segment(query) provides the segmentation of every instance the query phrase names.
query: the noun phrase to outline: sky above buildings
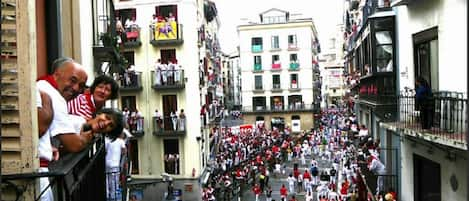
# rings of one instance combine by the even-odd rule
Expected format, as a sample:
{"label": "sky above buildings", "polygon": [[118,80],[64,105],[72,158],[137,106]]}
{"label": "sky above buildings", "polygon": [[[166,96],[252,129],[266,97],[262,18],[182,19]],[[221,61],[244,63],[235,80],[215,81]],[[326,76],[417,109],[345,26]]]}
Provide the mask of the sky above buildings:
{"label": "sky above buildings", "polygon": [[222,51],[228,54],[236,51],[236,47],[238,43],[237,25],[246,24],[250,21],[255,22],[259,22],[259,13],[263,12],[271,8],[276,8],[290,12],[290,16],[294,18],[312,18],[318,32],[321,48],[323,49],[327,48],[329,39],[336,34],[338,24],[342,23],[343,4],[344,0],[213,0],[216,4],[221,25],[219,32],[220,46],[221,44]]}

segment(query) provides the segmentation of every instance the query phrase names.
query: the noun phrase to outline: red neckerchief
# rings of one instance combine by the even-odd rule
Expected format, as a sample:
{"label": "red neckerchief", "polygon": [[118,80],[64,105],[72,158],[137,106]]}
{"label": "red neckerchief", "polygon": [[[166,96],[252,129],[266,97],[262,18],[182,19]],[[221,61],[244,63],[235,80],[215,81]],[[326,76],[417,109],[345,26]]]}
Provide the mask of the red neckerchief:
{"label": "red neckerchief", "polygon": [[52,75],[47,75],[40,77],[37,79],[37,81],[41,80],[45,80],[46,81],[52,86],[56,89],[58,89],[58,85],[56,81],[53,77]]}

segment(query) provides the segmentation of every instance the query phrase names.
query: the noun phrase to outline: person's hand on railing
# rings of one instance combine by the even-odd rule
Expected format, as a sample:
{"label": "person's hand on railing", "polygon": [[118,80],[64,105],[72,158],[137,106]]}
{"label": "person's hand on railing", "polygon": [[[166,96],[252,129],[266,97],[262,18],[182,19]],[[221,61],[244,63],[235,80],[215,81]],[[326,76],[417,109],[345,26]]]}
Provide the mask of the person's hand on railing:
{"label": "person's hand on railing", "polygon": [[55,161],[59,160],[59,155],[60,157],[59,151],[56,147],[52,146],[53,161],[54,160]]}

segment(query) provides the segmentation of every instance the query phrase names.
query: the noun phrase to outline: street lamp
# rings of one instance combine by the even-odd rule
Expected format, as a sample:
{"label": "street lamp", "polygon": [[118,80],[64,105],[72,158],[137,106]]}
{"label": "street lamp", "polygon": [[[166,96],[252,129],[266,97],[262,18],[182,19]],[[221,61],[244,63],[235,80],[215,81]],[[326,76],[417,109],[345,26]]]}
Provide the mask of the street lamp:
{"label": "street lamp", "polygon": [[172,184],[173,179],[169,174],[165,172],[166,173],[162,173],[163,182],[168,182],[167,191],[166,200],[174,200],[173,191],[174,187],[173,186],[173,182]]}

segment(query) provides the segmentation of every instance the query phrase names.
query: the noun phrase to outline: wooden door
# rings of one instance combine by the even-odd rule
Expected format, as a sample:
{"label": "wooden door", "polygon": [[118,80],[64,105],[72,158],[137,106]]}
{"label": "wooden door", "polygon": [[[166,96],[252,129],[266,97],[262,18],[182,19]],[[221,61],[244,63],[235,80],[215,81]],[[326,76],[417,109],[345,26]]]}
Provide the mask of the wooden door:
{"label": "wooden door", "polygon": [[177,111],[177,96],[175,95],[163,95],[163,107],[164,125],[164,130],[172,130],[171,122],[171,118],[170,115],[172,111]]}

